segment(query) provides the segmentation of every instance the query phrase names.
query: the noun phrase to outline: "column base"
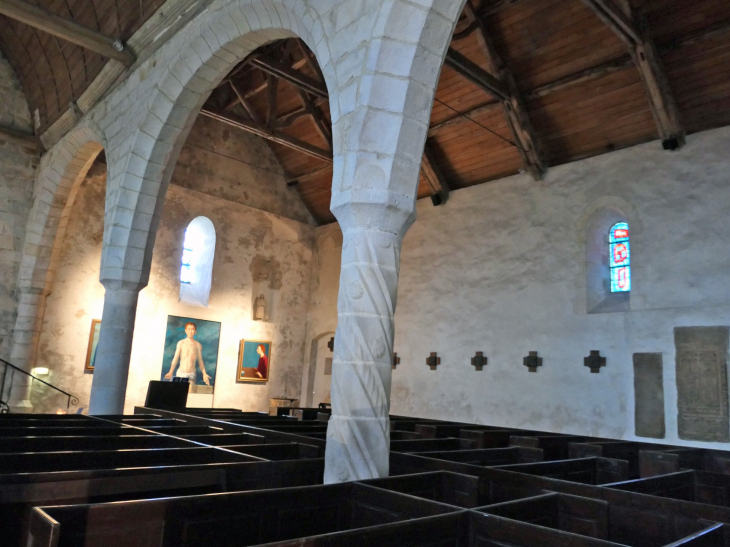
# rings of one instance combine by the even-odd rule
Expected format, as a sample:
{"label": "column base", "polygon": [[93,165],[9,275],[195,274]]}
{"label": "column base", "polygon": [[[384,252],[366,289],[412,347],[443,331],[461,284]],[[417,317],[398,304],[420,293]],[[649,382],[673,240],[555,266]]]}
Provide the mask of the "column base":
{"label": "column base", "polygon": [[387,477],[389,473],[389,460],[390,426],[388,417],[379,418],[346,417],[333,415],[328,422],[327,441],[325,455],[325,462],[324,483],[328,484],[358,480]]}

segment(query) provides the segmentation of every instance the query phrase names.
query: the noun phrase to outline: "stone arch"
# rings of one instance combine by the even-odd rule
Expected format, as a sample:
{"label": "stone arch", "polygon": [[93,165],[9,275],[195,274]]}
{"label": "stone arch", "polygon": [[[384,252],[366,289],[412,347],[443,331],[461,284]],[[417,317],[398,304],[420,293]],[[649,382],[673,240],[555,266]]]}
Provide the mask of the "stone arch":
{"label": "stone arch", "polygon": [[[92,122],[84,122],[75,128],[42,159],[37,176],[33,202],[29,216],[18,276],[18,311],[15,323],[11,353],[11,363],[29,372],[35,362],[36,347],[45,308],[45,299],[52,291],[70,213],[78,190],[95,159],[104,148],[104,135]],[[28,386],[19,374],[13,381],[10,405],[18,410],[28,406],[27,391]]]}
{"label": "stone arch", "polygon": [[[101,280],[146,286],[156,232],[166,192],[178,155],[201,108],[210,93],[237,63],[260,46],[277,39],[301,37],[315,54],[321,65],[329,56],[321,25],[313,10],[300,3],[294,6],[279,0],[263,0],[246,4],[233,1],[189,32],[189,40],[170,63],[148,103],[145,117],[135,134],[124,172],[115,173],[107,199],[107,214],[110,220],[105,227],[101,272]],[[331,73],[323,68],[326,84],[329,90],[336,88]]]}
{"label": "stone arch", "polygon": [[[365,55],[363,73],[355,102],[340,101],[337,121],[333,118],[333,135],[335,157],[331,208],[345,233],[353,219],[365,220],[368,228],[403,236],[415,219],[415,203],[422,155],[429,125],[434,96],[444,59],[461,12],[466,1],[428,0],[416,3],[399,0],[392,0],[382,4],[374,24],[373,34]],[[349,76],[338,71],[338,83]],[[345,133],[349,133],[338,138],[338,133]]]}

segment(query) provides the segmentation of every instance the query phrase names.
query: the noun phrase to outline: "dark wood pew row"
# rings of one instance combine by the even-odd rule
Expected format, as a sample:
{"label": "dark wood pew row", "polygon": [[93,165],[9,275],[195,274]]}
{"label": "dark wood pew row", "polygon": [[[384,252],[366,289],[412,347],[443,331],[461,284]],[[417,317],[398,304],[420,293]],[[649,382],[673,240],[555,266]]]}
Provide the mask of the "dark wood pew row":
{"label": "dark wood pew row", "polygon": [[172,466],[64,471],[0,475],[0,526],[4,547],[26,547],[27,524],[32,507],[71,504],[97,503],[221,492],[307,486],[321,484],[323,479],[324,459],[261,461],[238,463],[216,463]]}
{"label": "dark wood pew row", "polygon": [[390,431],[390,441],[399,440],[407,440],[420,439],[420,434],[418,433],[407,431]]}
{"label": "dark wood pew row", "polygon": [[232,445],[255,444],[265,444],[270,441],[266,436],[249,433],[224,433],[216,432],[216,433],[205,435],[177,435],[173,438],[177,438],[210,446],[223,446]]}
{"label": "dark wood pew row", "polygon": [[0,474],[31,473],[76,470],[115,469],[142,467],[234,462],[257,461],[261,459],[254,456],[249,456],[225,449],[213,447],[198,447],[191,444],[191,447],[177,448],[114,450],[39,452],[32,452],[0,454]]}
{"label": "dark wood pew row", "polygon": [[464,508],[473,508],[480,505],[479,488],[479,478],[474,476],[443,471],[419,473],[376,479],[372,479],[358,482],[387,490],[406,494]]}
{"label": "dark wood pew row", "polygon": [[626,460],[629,464],[629,478],[640,478],[639,461],[639,452],[642,450],[652,450],[673,449],[678,447],[665,446],[648,443],[644,443],[631,441],[588,441],[584,442],[570,442],[568,446],[568,458],[603,457]]}
{"label": "dark wood pew row", "polygon": [[226,449],[246,455],[253,456],[273,461],[304,459],[308,459],[324,457],[324,451],[317,446],[299,443],[286,443],[282,444],[242,445],[237,445],[225,446]]}
{"label": "dark wood pew row", "polygon": [[564,436],[559,434],[552,434],[541,432],[527,431],[512,429],[471,429],[471,427],[459,429],[458,437],[471,440],[475,442],[475,448],[501,448],[509,446],[512,436],[522,436],[537,435],[546,437],[549,436]]}
{"label": "dark wood pew row", "polygon": [[639,479],[607,485],[607,487],[621,490],[706,504],[730,507],[730,476],[721,474],[689,470],[671,474]]}
{"label": "dark wood pew row", "polygon": [[[463,424],[450,424],[428,423],[416,423],[414,429],[414,431],[420,434],[420,438],[426,439],[430,439],[450,437],[459,437],[461,430],[481,430],[488,431],[502,429],[494,426]],[[515,430],[522,434],[522,430]]]}
{"label": "dark wood pew row", "polygon": [[390,447],[391,451],[408,453],[419,452],[426,452],[441,451],[470,449],[474,447],[473,441],[457,438],[446,438],[442,439],[423,439],[401,440],[391,440]]}
{"label": "dark wood pew row", "polygon": [[730,452],[717,450],[686,448],[677,448],[669,450],[640,450],[639,455],[639,471],[642,478],[677,472],[684,469],[693,469],[730,475]]}
{"label": "dark wood pew row", "polygon": [[74,545],[123,547],[144,545],[148,547],[187,545],[214,545],[218,547],[238,547],[285,542],[292,539],[357,530],[374,526],[382,526],[401,521],[458,513],[459,508],[356,483],[344,483],[333,485],[290,488],[277,491],[253,491],[114,503],[34,508],[31,516],[27,547],[62,547]]}
{"label": "dark wood pew row", "polygon": [[519,447],[515,446],[513,447],[491,449],[479,449],[433,452],[420,452],[419,455],[429,458],[458,462],[481,466],[494,466],[524,463],[544,462],[544,453],[542,449]]}
{"label": "dark wood pew row", "polygon": [[503,465],[495,468],[512,471],[523,474],[544,476],[582,484],[599,485],[628,480],[628,463],[624,460],[601,458],[571,459],[530,463]]}
{"label": "dark wood pew row", "polygon": [[17,430],[27,428],[32,428],[36,429],[43,428],[65,428],[69,427],[78,428],[82,427],[89,428],[100,428],[113,426],[117,424],[98,420],[91,419],[81,420],[68,420],[58,416],[53,418],[18,420],[12,420],[4,421],[0,420],[0,432],[8,429]]}
{"label": "dark wood pew row", "polygon": [[569,443],[584,442],[591,439],[583,436],[544,435],[530,435],[528,436],[520,434],[521,435],[514,435],[510,437],[510,445],[543,449],[546,460],[559,460],[568,459],[569,455]]}
{"label": "dark wood pew row", "polygon": [[[640,547],[675,545],[693,546],[716,545],[724,545],[724,524],[710,523],[697,519],[676,520],[673,526],[651,526],[655,523],[634,520],[637,514],[612,505],[608,501],[581,497],[559,493],[549,493],[539,496],[507,502],[475,509],[488,515],[515,522],[519,522],[534,530],[536,541],[545,529],[559,530],[566,533],[566,546],[571,538],[577,545],[580,538],[588,537],[604,541],[611,545],[624,545]],[[526,539],[523,534],[522,541]]]}
{"label": "dark wood pew row", "polygon": [[40,452],[110,450],[146,448],[177,448],[193,446],[190,442],[183,439],[169,436],[142,434],[140,435],[118,436],[91,436],[23,437],[0,437],[0,454],[22,452]]}
{"label": "dark wood pew row", "polygon": [[16,427],[0,428],[0,438],[7,437],[29,436],[40,437],[75,436],[112,436],[135,435],[153,435],[155,432],[142,430],[124,426],[110,426],[101,427]]}

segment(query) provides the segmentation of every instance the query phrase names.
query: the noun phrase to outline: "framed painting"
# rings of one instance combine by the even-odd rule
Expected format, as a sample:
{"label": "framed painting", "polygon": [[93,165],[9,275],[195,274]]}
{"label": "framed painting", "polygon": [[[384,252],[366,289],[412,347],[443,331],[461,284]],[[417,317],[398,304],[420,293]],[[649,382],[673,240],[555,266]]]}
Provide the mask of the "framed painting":
{"label": "framed painting", "polygon": [[216,375],[220,336],[221,323],[217,322],[177,316],[168,316],[161,374],[161,379],[170,381],[174,378],[188,379],[191,393],[212,394],[214,390]]}
{"label": "framed painting", "polygon": [[236,382],[267,382],[270,374],[271,366],[271,358],[272,342],[259,340],[241,340],[240,343]]}
{"label": "framed painting", "polygon": [[98,343],[101,324],[101,320],[97,319],[93,319],[92,321],[84,369],[84,372],[88,372],[93,373],[94,369],[94,363],[96,355],[96,351]]}

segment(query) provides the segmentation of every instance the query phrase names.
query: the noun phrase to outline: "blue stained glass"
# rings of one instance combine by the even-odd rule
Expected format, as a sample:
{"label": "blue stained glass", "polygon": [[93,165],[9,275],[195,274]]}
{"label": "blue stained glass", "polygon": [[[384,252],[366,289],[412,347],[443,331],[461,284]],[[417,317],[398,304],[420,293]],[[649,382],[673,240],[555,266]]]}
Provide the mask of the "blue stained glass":
{"label": "blue stained glass", "polygon": [[621,222],[614,225],[609,232],[609,259],[611,288],[611,292],[628,292],[631,288],[629,227],[626,222]]}

